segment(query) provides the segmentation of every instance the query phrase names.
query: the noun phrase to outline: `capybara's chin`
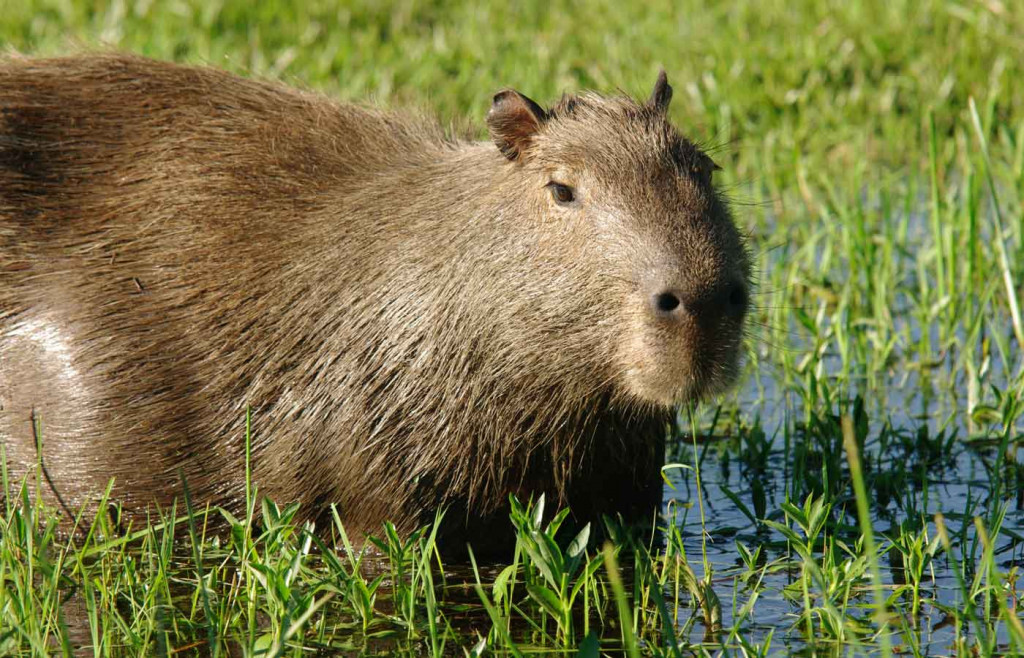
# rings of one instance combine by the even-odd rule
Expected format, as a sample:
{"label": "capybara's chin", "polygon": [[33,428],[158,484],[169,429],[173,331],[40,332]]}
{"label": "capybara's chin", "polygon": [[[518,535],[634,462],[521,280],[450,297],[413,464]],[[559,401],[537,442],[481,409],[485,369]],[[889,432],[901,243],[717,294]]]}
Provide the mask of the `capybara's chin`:
{"label": "capybara's chin", "polygon": [[487,98],[489,141],[454,138],[428,117],[336,102],[317,94],[219,72],[109,53],[46,60],[10,56],[0,60],[0,436],[14,478],[32,477],[41,460],[49,477],[40,487],[50,503],[90,513],[112,477],[112,497],[135,517],[180,500],[186,480],[195,506],[220,505],[240,515],[246,496],[246,412],[251,412],[251,475],[259,493],[281,504],[300,502],[300,516],[327,533],[335,510],[351,535],[377,531],[386,519],[408,532],[446,508],[445,541],[505,537],[509,496],[546,495],[550,505],[569,505],[580,523],[607,514],[649,520],[659,502],[668,406],[716,392],[735,378],[750,284],[747,249],[712,178],[717,165],[667,121],[671,89],[663,73],[646,101],[583,92],[545,108],[513,89]]}
{"label": "capybara's chin", "polygon": [[734,384],[740,369],[740,359],[737,351],[723,356],[720,362],[712,366],[702,364],[688,365],[673,364],[673,366],[657,365],[649,369],[635,368],[629,372],[624,386],[629,396],[642,405],[659,406],[668,409],[682,405],[691,405],[706,401],[726,391]]}

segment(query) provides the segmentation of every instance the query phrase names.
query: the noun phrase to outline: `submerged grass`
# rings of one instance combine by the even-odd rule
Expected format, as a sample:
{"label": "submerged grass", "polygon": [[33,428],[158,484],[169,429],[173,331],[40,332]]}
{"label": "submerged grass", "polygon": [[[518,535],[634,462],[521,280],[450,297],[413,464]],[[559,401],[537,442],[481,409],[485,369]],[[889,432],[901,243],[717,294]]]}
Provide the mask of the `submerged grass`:
{"label": "submerged grass", "polygon": [[102,43],[159,57],[214,65],[318,88],[338,97],[433,107],[442,117],[482,117],[493,91],[510,84],[541,101],[582,86],[646,95],[660,65],[677,89],[671,113],[683,131],[711,149],[741,225],[750,232],[759,278],[744,386],[711,405],[679,413],[678,435],[670,442],[662,538],[636,537],[608,520],[606,547],[560,532],[564,511],[516,502],[510,519],[518,543],[501,564],[444,564],[433,526],[402,538],[387,524],[361,549],[336,517],[332,541],[321,542],[294,520],[296,508],[262,500],[248,481],[245,519],[229,517],[227,535],[207,534],[207,521],[224,514],[182,502],[142,527],[120,528],[116,517],[77,518],[82,532],[68,539],[56,533],[58,511],[40,508],[29,486],[0,473],[0,655],[285,655],[315,652],[469,654],[763,655],[801,651],[810,654],[1003,655],[1024,653],[1020,575],[1024,550],[1024,338],[1020,307],[1024,289],[1024,7],[1018,2],[759,0],[617,3],[595,0],[562,7],[544,3],[396,2],[392,4],[313,2],[0,0],[0,47],[48,55]]}

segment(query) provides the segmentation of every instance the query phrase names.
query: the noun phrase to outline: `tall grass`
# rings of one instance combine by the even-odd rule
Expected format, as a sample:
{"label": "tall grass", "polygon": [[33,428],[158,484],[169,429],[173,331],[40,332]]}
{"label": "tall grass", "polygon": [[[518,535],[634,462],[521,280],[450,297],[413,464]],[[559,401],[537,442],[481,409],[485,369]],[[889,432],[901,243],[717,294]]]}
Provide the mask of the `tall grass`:
{"label": "tall grass", "polygon": [[[564,524],[565,511],[517,500],[509,520],[518,540],[500,564],[452,565],[441,561],[435,524],[404,538],[387,524],[364,544],[335,519],[332,541],[322,542],[295,520],[296,507],[260,498],[248,469],[245,519],[182,502],[137,527],[120,528],[117,519],[43,507],[29,485],[11,479],[3,463],[0,515],[0,654],[179,655],[299,655],[314,651],[525,655],[531,653],[764,655],[774,651],[1000,655],[1024,652],[1020,619],[1024,416],[1024,338],[1020,307],[1024,289],[1024,8],[1017,2],[758,0],[622,3],[594,0],[576,4],[439,2],[313,2],[0,0],[0,47],[44,55],[107,46],[307,85],[339,98],[432,108],[444,122],[472,119],[478,128],[493,91],[511,85],[542,102],[581,86],[646,96],[661,66],[676,89],[671,118],[723,166],[720,183],[751,240],[758,278],[744,386],[705,407],[679,414],[660,540],[632,535],[610,518],[599,528],[613,540],[601,548]],[[55,527],[59,514],[76,516],[81,532],[66,538]],[[205,532],[211,513],[228,519],[226,536]]]}

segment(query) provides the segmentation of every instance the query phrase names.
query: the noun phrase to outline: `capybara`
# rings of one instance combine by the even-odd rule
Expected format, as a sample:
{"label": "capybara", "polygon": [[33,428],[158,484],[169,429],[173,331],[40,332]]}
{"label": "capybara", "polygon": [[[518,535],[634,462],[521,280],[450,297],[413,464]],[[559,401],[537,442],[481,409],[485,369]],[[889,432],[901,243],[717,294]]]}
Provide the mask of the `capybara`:
{"label": "capybara", "polygon": [[666,117],[671,91],[663,71],[647,101],[585,93],[565,96],[548,110],[512,89],[494,95],[487,116],[490,141],[464,139],[423,116],[336,102],[316,93],[205,69],[101,52],[48,60],[11,55],[0,60],[0,440],[17,479],[46,470],[45,497],[71,513],[90,508],[110,482],[128,520],[182,499],[182,474],[196,506],[217,505],[241,513],[245,499],[245,415],[252,411],[252,479],[259,493],[279,503],[300,502],[299,517],[328,528],[333,503],[349,533],[376,532],[385,519],[407,532],[447,508],[445,535],[481,544],[506,535],[508,496],[545,494],[550,504],[568,505],[579,522],[617,513],[650,519],[660,500],[664,447],[675,405],[720,391],[736,378],[750,287],[749,257],[725,201],[713,184],[714,161],[674,129]]}

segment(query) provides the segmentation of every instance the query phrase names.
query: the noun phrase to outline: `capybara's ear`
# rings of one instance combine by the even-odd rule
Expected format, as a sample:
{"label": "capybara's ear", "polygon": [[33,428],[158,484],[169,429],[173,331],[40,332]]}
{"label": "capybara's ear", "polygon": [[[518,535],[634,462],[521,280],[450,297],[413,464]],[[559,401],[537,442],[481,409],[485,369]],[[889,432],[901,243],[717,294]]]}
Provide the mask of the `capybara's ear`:
{"label": "capybara's ear", "polygon": [[547,112],[535,102],[524,95],[514,90],[504,90],[495,95],[487,117],[487,122],[491,138],[503,154],[511,161],[521,158],[535,135],[547,119]]}
{"label": "capybara's ear", "polygon": [[662,69],[659,73],[655,86],[649,99],[648,104],[651,108],[663,113],[667,112],[668,107],[672,97],[673,91],[667,80],[666,72]]}

